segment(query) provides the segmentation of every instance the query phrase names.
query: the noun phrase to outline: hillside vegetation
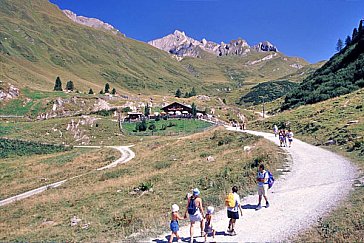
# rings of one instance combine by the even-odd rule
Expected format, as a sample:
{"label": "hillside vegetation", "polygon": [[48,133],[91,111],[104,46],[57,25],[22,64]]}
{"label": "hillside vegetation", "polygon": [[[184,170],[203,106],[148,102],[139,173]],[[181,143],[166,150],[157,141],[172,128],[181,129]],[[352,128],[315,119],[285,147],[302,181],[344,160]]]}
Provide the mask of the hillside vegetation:
{"label": "hillside vegetation", "polygon": [[286,96],[285,101],[281,108],[284,110],[302,105],[316,103],[330,98],[349,93],[364,87],[364,31],[362,25],[362,20],[360,23],[357,34],[353,34],[351,42],[344,48],[332,57],[327,63],[306,79],[294,90]]}

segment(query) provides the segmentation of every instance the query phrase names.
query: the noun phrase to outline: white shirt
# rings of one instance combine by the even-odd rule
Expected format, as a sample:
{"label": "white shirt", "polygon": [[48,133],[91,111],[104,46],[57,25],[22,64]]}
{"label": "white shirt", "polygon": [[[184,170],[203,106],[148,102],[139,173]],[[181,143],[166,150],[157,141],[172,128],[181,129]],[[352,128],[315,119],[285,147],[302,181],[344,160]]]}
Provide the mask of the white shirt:
{"label": "white shirt", "polygon": [[238,208],[240,203],[240,196],[235,192],[232,194],[234,195],[235,207],[227,207],[227,211],[228,210],[232,212],[238,212]]}
{"label": "white shirt", "polygon": [[[258,172],[258,178],[261,179],[265,179],[266,183],[268,181],[269,177],[268,171],[267,173],[264,169],[262,172]],[[262,187],[264,186],[264,182],[259,181],[258,184],[258,186]]]}
{"label": "white shirt", "polygon": [[293,138],[293,132],[289,132],[287,136],[289,138]]}

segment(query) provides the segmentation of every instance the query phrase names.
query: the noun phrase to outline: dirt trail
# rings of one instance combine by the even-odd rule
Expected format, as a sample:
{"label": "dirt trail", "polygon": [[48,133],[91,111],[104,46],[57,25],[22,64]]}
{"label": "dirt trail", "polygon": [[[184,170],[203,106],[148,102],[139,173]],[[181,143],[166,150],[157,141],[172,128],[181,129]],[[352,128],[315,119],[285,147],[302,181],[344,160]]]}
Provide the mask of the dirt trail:
{"label": "dirt trail", "polygon": [[[68,181],[79,177],[87,175],[89,173],[85,173],[85,174],[78,175],[71,178],[60,181],[31,190],[17,195],[0,201],[0,207],[14,202],[17,201],[30,197],[43,192],[49,189],[56,188]],[[121,157],[117,160],[108,165],[105,166],[97,169],[98,171],[112,168],[120,164],[126,163],[127,162],[131,160],[135,157],[135,153],[129,148],[132,146],[104,146],[106,147],[115,149],[121,152]],[[102,148],[99,146],[76,146],[74,147],[87,148]]]}
{"label": "dirt trail", "polygon": [[[284,148],[291,156],[293,161],[291,167],[291,171],[277,181],[269,193],[270,208],[265,208],[265,201],[262,202],[263,209],[255,211],[258,195],[253,195],[242,199],[243,211],[244,216],[237,223],[236,228],[237,236],[229,236],[225,234],[228,225],[228,221],[225,210],[219,211],[214,215],[213,224],[218,233],[215,240],[218,242],[261,242],[282,241],[298,232],[303,230],[316,223],[318,219],[331,210],[343,199],[347,196],[352,187],[353,179],[357,177],[355,169],[347,159],[324,149],[294,139],[292,148]],[[278,138],[275,138],[273,134],[251,131],[245,131],[248,133],[262,136],[278,145]],[[189,227],[181,227],[180,234],[185,240],[189,240]],[[166,242],[167,233],[157,239],[151,239],[148,241]],[[195,242],[202,242],[205,240],[201,237],[195,237]],[[200,229],[195,225],[195,236],[199,235]],[[228,130],[236,130],[236,128],[227,127]]]}

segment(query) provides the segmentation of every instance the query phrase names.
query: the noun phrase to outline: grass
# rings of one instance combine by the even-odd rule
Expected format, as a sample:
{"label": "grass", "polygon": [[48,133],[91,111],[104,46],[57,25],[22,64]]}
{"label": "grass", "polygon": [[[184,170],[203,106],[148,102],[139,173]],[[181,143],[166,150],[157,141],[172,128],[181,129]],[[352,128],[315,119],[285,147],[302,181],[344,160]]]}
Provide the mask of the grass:
{"label": "grass", "polygon": [[95,150],[75,148],[71,151],[61,152],[43,155],[14,156],[0,159],[0,198],[6,198],[35,188],[62,180],[70,178],[74,176],[88,172],[112,162],[120,156],[119,152],[113,149],[95,149]]}
{"label": "grass", "polygon": [[152,123],[156,127],[154,131],[149,129],[145,132],[136,132],[135,129],[137,123],[123,123],[123,129],[129,133],[127,134],[134,135],[156,135],[158,136],[163,135],[180,134],[184,134],[195,133],[211,127],[211,123],[199,120],[191,119],[172,119],[164,120],[162,119],[158,121],[148,121],[147,124],[148,129]]}
{"label": "grass", "polygon": [[[204,206],[213,205],[222,207],[225,194],[233,184],[237,184],[240,188],[240,194],[245,195],[255,190],[256,160],[263,160],[272,172],[284,161],[277,147],[261,138],[246,134],[230,132],[220,128],[205,132],[177,138],[173,137],[162,137],[150,140],[144,139],[136,144],[133,149],[136,153],[136,158],[124,165],[105,171],[95,172],[71,181],[56,189],[49,190],[42,194],[1,208],[0,223],[1,241],[80,241],[84,242],[93,241],[109,241],[122,240],[133,233],[138,232],[144,236],[153,233],[158,234],[162,230],[166,230],[168,225],[170,205],[176,203],[183,207],[186,202],[183,198],[190,189],[196,187],[200,188]],[[82,219],[80,226],[70,227],[70,219],[75,215]],[[207,162],[206,158],[200,157],[201,151],[214,157],[216,162]],[[255,146],[253,150],[249,153],[242,152],[245,145]],[[153,188],[153,191],[135,192],[134,188]],[[82,229],[81,225],[88,223],[88,229]],[[4,220],[11,217],[13,220]]]}
{"label": "grass", "polygon": [[[312,105],[303,106],[294,110],[278,113],[274,117],[253,123],[254,129],[271,130],[273,124],[282,124],[288,121],[296,137],[315,145],[324,147],[347,157],[357,166],[361,177],[363,177],[364,163],[364,111],[363,106],[364,88],[359,91]],[[364,193],[364,187],[355,187],[348,199],[329,215],[321,219],[314,227],[295,238],[296,241],[311,242],[323,241],[332,242],[363,242],[364,228]],[[328,141],[336,144],[326,146]],[[354,120],[354,124],[349,122]]]}

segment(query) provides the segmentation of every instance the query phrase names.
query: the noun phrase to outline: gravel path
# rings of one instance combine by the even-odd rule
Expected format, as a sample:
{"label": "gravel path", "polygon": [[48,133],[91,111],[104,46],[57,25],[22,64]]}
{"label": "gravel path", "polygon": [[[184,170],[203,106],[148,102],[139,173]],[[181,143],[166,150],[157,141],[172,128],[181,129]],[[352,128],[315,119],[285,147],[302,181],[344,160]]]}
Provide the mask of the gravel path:
{"label": "gravel path", "polygon": [[[68,181],[88,174],[89,173],[85,173],[85,174],[78,175],[71,178],[60,181],[28,191],[9,198],[0,201],[0,206],[3,206],[13,202],[21,200],[35,195],[43,192],[47,190],[52,188],[56,188]],[[120,164],[126,163],[127,162],[131,160],[135,157],[135,153],[129,148],[133,146],[104,146],[106,147],[115,149],[121,152],[121,157],[117,160],[108,165],[105,166],[97,169],[98,171],[112,168]],[[101,148],[101,146],[74,146],[77,148]]]}
{"label": "gravel path", "polygon": [[[294,139],[293,143],[291,148],[283,148],[292,156],[291,172],[281,177],[269,191],[270,208],[265,208],[264,198],[262,203],[263,209],[255,212],[258,196],[256,195],[247,197],[242,199],[243,211],[243,217],[237,223],[236,228],[237,236],[232,236],[224,235],[228,225],[228,221],[225,210],[219,211],[214,215],[213,224],[218,233],[216,237],[216,242],[261,242],[282,241],[298,232],[303,230],[316,223],[319,218],[331,210],[343,199],[347,196],[352,187],[353,179],[356,178],[356,170],[347,159],[321,148]],[[245,131],[251,134],[262,136],[278,145],[278,138],[275,138],[273,134],[251,131]],[[189,240],[189,227],[181,227],[180,234],[185,240]],[[157,239],[152,239],[148,241],[166,242],[166,235],[171,233],[167,233]],[[202,237],[196,237],[194,241],[201,242],[204,240]],[[196,224],[195,229],[195,235],[199,235],[199,228]],[[236,130],[236,128],[227,127],[228,130]],[[213,240],[210,236],[209,240]]]}

